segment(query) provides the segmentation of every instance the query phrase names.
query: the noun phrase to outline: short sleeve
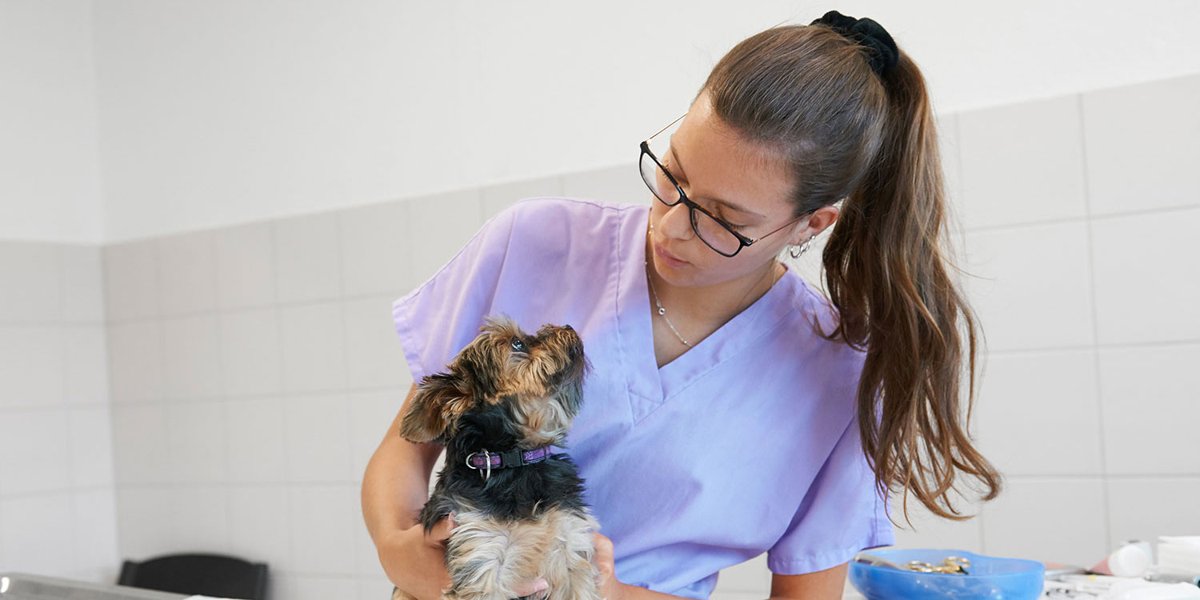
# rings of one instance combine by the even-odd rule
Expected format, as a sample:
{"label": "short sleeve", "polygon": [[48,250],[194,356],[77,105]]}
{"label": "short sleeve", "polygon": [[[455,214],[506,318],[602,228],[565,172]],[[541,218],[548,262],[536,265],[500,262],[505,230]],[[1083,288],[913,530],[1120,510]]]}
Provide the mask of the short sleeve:
{"label": "short sleeve", "polygon": [[508,256],[509,241],[512,237],[518,204],[509,207],[489,219],[461,250],[420,286],[393,302],[392,311],[394,325],[400,339],[414,382],[420,382],[424,376],[443,370],[464,347],[477,336],[484,317],[491,313],[497,287]]}
{"label": "short sleeve", "polygon": [[894,544],[894,531],[886,513],[886,499],[876,492],[873,473],[862,450],[857,420],[852,418],[813,482],[785,533],[768,552],[768,568],[773,573],[787,575],[808,573],[828,569],[849,561],[861,550]]}

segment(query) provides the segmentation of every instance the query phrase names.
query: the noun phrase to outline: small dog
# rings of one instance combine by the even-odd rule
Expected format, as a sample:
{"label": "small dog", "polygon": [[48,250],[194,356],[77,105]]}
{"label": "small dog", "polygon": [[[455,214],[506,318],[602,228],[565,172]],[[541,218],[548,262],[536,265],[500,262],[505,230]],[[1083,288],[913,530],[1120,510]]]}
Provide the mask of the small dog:
{"label": "small dog", "polygon": [[445,372],[424,377],[401,421],[400,435],[415,443],[438,441],[446,446],[446,460],[434,490],[419,516],[427,533],[442,518],[453,512],[455,525],[446,542],[446,562],[452,586],[443,592],[444,599],[509,600],[518,596],[512,586],[544,577],[550,586],[544,595],[551,600],[599,600],[592,534],[600,528],[582,498],[583,482],[572,460],[565,454],[550,454],[549,445],[564,447],[566,434],[582,402],[582,383],[589,368],[580,336],[569,326],[544,325],[532,336],[522,331],[510,318],[488,317],[477,338],[459,353]]}

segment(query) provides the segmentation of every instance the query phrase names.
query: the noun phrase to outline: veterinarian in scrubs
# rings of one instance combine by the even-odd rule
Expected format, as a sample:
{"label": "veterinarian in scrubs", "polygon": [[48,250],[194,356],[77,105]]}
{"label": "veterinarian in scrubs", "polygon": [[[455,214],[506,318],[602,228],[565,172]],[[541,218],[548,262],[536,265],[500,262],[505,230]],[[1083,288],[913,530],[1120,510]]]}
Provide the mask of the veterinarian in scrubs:
{"label": "veterinarian in scrubs", "polygon": [[[1000,490],[997,473],[972,446],[960,417],[960,377],[964,360],[973,375],[977,324],[952,277],[943,237],[946,206],[934,119],[922,75],[878,22],[831,13],[810,25],[775,27],[740,42],[714,68],[685,115],[642,143],[639,165],[649,200],[631,204],[554,197],[528,198],[495,215],[436,275],[394,303],[395,326],[415,381],[439,371],[475,336],[484,316],[503,312],[531,332],[544,323],[571,324],[580,335],[592,368],[566,450],[577,463],[587,485],[585,497],[602,527],[596,538],[603,595],[607,600],[710,596],[720,571],[766,553],[773,597],[841,598],[849,560],[860,550],[894,543],[890,494],[909,494],[937,515],[956,518],[949,485],[960,475],[980,480],[989,500]],[[448,585],[441,545],[453,525],[446,520],[427,537],[416,521],[441,446],[412,444],[399,437],[394,423],[367,468],[363,484],[363,512],[384,569],[397,588],[426,600]],[[827,229],[823,263],[828,297],[778,260],[785,251],[798,258]]]}

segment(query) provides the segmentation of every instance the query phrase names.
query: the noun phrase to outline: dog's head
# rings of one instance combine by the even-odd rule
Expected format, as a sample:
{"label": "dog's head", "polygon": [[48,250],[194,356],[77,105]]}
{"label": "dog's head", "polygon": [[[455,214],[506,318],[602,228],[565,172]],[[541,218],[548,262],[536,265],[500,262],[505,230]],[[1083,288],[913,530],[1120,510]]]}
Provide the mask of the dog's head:
{"label": "dog's head", "polygon": [[525,333],[509,317],[488,317],[477,337],[457,355],[446,371],[424,377],[401,421],[400,434],[407,439],[419,443],[437,440],[444,443],[455,437],[463,417],[474,413],[503,414],[509,421],[506,426],[523,446],[561,445],[581,403],[583,380],[588,367],[580,337],[570,326],[543,325],[533,336]]}

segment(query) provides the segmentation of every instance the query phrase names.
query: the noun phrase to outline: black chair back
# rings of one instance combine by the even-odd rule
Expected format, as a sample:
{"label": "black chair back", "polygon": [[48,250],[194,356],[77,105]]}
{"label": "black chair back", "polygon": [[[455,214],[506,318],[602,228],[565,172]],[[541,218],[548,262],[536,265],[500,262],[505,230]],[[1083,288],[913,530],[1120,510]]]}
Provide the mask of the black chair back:
{"label": "black chair back", "polygon": [[140,562],[125,560],[118,581],[118,585],[193,595],[200,595],[249,600],[265,600],[268,577],[268,566],[263,563],[253,563],[234,557],[211,554],[176,554],[158,557]]}

